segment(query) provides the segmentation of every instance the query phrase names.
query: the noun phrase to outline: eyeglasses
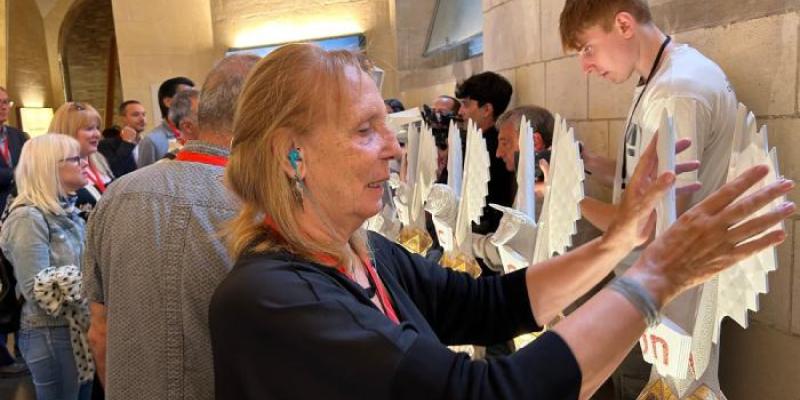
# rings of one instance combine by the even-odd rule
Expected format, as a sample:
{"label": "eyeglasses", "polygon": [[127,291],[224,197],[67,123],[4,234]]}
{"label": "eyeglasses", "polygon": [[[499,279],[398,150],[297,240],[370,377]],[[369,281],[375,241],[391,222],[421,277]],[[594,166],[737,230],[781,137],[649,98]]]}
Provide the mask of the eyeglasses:
{"label": "eyeglasses", "polygon": [[80,165],[81,161],[81,156],[74,156],[72,157],[68,157],[60,160],[60,162],[69,163],[75,165]]}
{"label": "eyeglasses", "polygon": [[86,109],[86,108],[82,103],[78,102],[72,102],[70,106],[70,110],[81,111],[87,110]]}
{"label": "eyeglasses", "polygon": [[13,100],[7,99],[0,99],[0,105],[4,105],[9,107],[13,107],[14,105],[15,104]]}

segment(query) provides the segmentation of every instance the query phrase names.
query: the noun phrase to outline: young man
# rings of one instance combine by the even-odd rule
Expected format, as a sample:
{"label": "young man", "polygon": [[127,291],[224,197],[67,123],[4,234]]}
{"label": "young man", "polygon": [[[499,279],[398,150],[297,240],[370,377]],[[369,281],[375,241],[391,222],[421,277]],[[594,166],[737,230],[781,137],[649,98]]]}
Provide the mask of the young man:
{"label": "young man", "polygon": [[[613,183],[614,199],[616,203],[642,152],[656,132],[663,110],[668,110],[673,117],[678,136],[692,139],[691,147],[677,156],[677,161],[700,160],[699,171],[680,175],[678,186],[683,182],[699,181],[703,186],[695,193],[677,195],[677,206],[679,214],[721,186],[726,180],[738,101],[725,74],[716,64],[688,45],[676,43],[653,23],[646,0],[567,0],[560,18],[560,32],[564,48],[578,51],[578,57],[584,71],[615,83],[622,83],[635,73],[642,78],[635,91],[617,161],[584,152],[585,165],[595,178],[607,183]],[[692,354],[694,367],[707,362],[707,368],[698,367],[697,374],[684,380],[662,378],[678,398],[709,389],[717,396],[721,395],[716,374],[718,359],[717,348],[703,351],[700,341],[693,341]],[[685,294],[666,309],[664,314],[692,336],[702,330],[707,318],[702,314],[716,305],[707,298],[702,298],[703,286]],[[601,229],[605,229],[614,213],[613,206],[593,199],[586,199],[582,205],[583,215]]]}
{"label": "young man", "polygon": [[[28,134],[6,124],[10,111],[15,103],[10,99],[7,90],[0,85],[0,214],[5,209],[8,195],[15,192],[14,171],[20,156],[22,147],[28,139]],[[6,333],[0,333],[0,376],[13,375],[27,372],[27,368],[24,363],[17,363],[14,356],[6,349]],[[10,292],[7,292],[6,296],[15,296],[13,288]],[[5,268],[1,264],[0,268]]]}
{"label": "young man", "polygon": [[482,131],[490,157],[490,175],[489,188],[483,215],[480,224],[473,224],[473,232],[484,235],[494,232],[497,228],[502,217],[502,213],[488,206],[489,202],[505,206],[512,206],[515,190],[515,179],[514,174],[506,169],[502,160],[494,157],[498,144],[498,132],[495,126],[495,121],[506,109],[511,99],[512,91],[512,86],[505,78],[493,72],[484,72],[472,76],[458,85],[454,95],[462,102],[458,112],[459,117],[465,122],[472,119]]}
{"label": "young man", "polygon": [[171,150],[178,146],[180,139],[180,132],[176,126],[169,120],[168,116],[169,108],[176,93],[185,90],[190,89],[194,87],[194,82],[187,78],[183,77],[176,77],[164,81],[159,88],[158,94],[159,106],[163,120],[161,124],[145,135],[139,144],[137,164],[140,169],[161,159]]}
{"label": "young man", "polygon": [[98,151],[106,158],[115,177],[118,178],[136,169],[136,160],[137,146],[141,138],[141,132],[145,129],[147,121],[146,116],[146,111],[142,104],[137,100],[127,100],[120,104],[119,109],[121,128],[118,136],[103,138],[98,145]]}

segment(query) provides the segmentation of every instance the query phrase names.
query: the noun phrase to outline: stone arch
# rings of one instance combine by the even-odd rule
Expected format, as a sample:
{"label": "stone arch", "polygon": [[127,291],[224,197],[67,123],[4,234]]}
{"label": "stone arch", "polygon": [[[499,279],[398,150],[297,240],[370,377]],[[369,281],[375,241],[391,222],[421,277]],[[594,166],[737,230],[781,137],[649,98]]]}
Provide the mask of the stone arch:
{"label": "stone arch", "polygon": [[90,103],[99,111],[105,127],[112,124],[115,106],[120,103],[122,98],[118,57],[111,0],[75,0],[65,15],[59,31],[58,39],[59,59],[65,97],[68,101],[81,101]]}

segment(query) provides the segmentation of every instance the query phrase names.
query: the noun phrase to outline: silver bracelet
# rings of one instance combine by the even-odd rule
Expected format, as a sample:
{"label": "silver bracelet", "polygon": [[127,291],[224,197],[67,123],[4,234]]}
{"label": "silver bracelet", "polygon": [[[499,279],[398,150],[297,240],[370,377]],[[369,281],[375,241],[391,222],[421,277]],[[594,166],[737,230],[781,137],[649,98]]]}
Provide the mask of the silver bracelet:
{"label": "silver bracelet", "polygon": [[648,327],[654,327],[660,323],[660,312],[655,300],[651,294],[638,282],[626,276],[619,276],[609,283],[608,288],[613,290],[619,293],[627,299],[643,316]]}

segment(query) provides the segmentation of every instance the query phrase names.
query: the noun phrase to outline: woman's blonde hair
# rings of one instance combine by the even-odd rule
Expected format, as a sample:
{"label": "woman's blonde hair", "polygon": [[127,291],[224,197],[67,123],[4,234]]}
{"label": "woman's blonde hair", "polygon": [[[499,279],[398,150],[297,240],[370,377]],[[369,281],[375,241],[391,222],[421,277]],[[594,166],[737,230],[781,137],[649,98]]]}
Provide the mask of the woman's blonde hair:
{"label": "woman's blonde hair", "polygon": [[[252,70],[239,97],[234,126],[234,137],[230,159],[225,174],[227,186],[242,200],[242,209],[225,230],[231,252],[236,259],[248,251],[262,252],[266,251],[285,250],[311,260],[322,253],[345,265],[354,261],[350,252],[334,245],[314,242],[302,233],[294,214],[304,206],[297,198],[293,182],[286,174],[283,166],[287,161],[293,137],[305,136],[322,124],[340,124],[345,116],[341,111],[350,102],[352,80],[346,75],[349,68],[364,70],[363,58],[349,51],[326,51],[317,46],[308,44],[291,44],[279,48],[259,62]],[[359,229],[350,240],[350,245],[362,256],[366,253],[365,233]],[[270,217],[279,234],[266,227],[264,221],[266,216]]]}
{"label": "woman's blonde hair", "polygon": [[[49,132],[65,134],[77,139],[78,130],[91,126],[94,122],[100,130],[101,124],[101,118],[96,109],[89,104],[84,102],[67,102],[57,109],[51,122],[49,128]],[[89,155],[90,162],[103,174],[110,178],[114,177],[113,173],[104,156],[98,152]]]}
{"label": "woman's blonde hair", "polygon": [[51,133],[32,138],[25,143],[22,149],[19,161],[14,174],[18,193],[10,208],[14,208],[18,205],[32,205],[56,215],[64,215],[64,211],[58,200],[65,196],[60,179],[59,164],[66,158],[79,154],[80,146],[76,139],[64,135]]}

